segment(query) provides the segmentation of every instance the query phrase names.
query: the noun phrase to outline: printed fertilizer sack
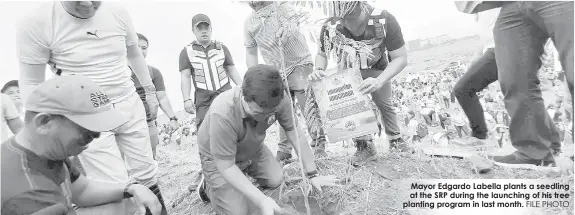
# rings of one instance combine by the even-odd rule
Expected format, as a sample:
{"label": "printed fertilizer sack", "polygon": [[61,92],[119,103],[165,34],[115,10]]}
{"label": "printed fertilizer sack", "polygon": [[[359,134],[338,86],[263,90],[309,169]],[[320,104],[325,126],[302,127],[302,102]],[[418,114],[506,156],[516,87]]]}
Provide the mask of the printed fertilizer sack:
{"label": "printed fertilizer sack", "polygon": [[353,68],[341,70],[335,68],[325,71],[326,75],[322,80],[311,83],[318,107],[326,136],[329,142],[337,142],[365,135],[379,133],[376,116],[370,98],[366,95],[361,94],[358,89],[363,79],[362,78],[359,70]]}

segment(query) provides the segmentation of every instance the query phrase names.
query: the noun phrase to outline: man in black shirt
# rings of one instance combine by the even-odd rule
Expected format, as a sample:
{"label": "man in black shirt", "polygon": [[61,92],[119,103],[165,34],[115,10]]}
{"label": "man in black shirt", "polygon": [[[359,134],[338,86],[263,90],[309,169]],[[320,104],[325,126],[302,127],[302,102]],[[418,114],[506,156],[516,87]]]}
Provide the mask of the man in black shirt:
{"label": "man in black shirt", "polygon": [[[397,114],[393,111],[391,82],[392,78],[402,71],[407,64],[407,53],[403,36],[399,24],[393,15],[386,11],[379,11],[364,2],[343,2],[333,2],[341,6],[335,8],[349,8],[349,10],[336,12],[334,14],[341,14],[341,17],[334,17],[329,21],[339,18],[335,31],[329,31],[325,24],[320,33],[320,49],[316,59],[316,71],[310,75],[310,79],[316,80],[322,77],[327,65],[327,56],[332,48],[339,49],[341,44],[334,37],[343,37],[356,41],[360,41],[368,45],[372,52],[372,56],[364,56],[357,54],[360,59],[361,71],[364,80],[359,89],[362,93],[371,94],[373,100],[380,110],[388,140],[391,148],[397,148],[403,151],[410,150],[402,139],[397,120]],[[355,139],[357,151],[352,160],[356,165],[363,161],[374,159],[376,154],[372,136],[367,136]],[[342,62],[346,57],[339,53],[338,62]],[[333,32],[337,35],[329,35]]]}

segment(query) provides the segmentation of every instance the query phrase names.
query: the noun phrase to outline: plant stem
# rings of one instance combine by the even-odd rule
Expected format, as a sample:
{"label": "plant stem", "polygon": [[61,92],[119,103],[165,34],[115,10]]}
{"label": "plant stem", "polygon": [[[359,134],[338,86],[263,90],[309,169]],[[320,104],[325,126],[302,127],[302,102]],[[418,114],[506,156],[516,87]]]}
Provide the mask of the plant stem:
{"label": "plant stem", "polygon": [[[300,144],[293,144],[298,152],[298,159],[300,163],[300,170],[304,185],[310,184],[308,180],[306,180],[306,176],[302,158]],[[285,60],[282,41],[280,37],[278,42],[279,44],[281,64],[280,66],[281,72],[286,73],[285,68]],[[306,209],[307,215],[311,215],[309,204],[308,193],[301,186],[302,193],[304,197],[304,201]],[[289,98],[293,108],[291,112],[293,118],[294,128],[297,128],[296,117],[294,109],[296,108],[293,98],[290,93],[288,93]],[[275,8],[276,6],[276,15],[275,17],[278,24],[280,25],[277,12],[278,10],[279,4],[276,3]],[[300,141],[298,130],[299,129],[295,129],[296,139],[295,141]],[[286,76],[285,83],[289,92],[289,82],[287,80],[287,74]]]}

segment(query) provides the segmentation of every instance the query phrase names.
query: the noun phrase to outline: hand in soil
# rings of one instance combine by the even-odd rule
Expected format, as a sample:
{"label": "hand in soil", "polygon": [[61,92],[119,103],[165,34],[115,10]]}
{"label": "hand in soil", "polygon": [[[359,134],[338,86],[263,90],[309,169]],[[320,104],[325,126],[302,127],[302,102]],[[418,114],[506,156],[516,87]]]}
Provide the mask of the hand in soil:
{"label": "hand in soil", "polygon": [[338,186],[337,182],[341,180],[337,179],[338,178],[332,175],[327,175],[329,176],[318,176],[311,179],[310,178],[310,182],[314,188],[315,187],[321,194],[322,190],[321,187],[324,186],[329,186],[333,187],[334,186]]}
{"label": "hand in soil", "polygon": [[283,210],[272,198],[268,197],[267,197],[259,203],[259,208],[262,215],[268,215],[283,214]]}

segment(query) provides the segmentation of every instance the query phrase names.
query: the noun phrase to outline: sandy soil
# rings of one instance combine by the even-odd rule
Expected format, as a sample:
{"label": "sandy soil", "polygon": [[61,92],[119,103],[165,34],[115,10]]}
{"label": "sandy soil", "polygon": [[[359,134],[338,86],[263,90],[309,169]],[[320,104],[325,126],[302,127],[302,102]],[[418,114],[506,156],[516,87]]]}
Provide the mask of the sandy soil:
{"label": "sandy soil", "polygon": [[[328,145],[327,150],[330,157],[316,161],[321,173],[335,175],[341,178],[349,178],[347,183],[339,187],[326,189],[322,195],[312,192],[310,202],[312,209],[312,214],[411,214],[401,208],[401,203],[398,197],[403,191],[398,189],[402,179],[507,179],[530,179],[555,178],[570,183],[573,187],[573,175],[565,175],[548,171],[541,171],[510,169],[497,167],[489,173],[480,175],[473,172],[469,161],[464,159],[436,158],[419,155],[407,155],[389,151],[387,142],[384,137],[377,140],[378,160],[360,168],[354,168],[347,164],[347,160],[353,153],[355,149],[349,144],[338,143]],[[178,146],[173,140],[170,144],[159,146],[158,151],[160,185],[169,211],[171,215],[198,214],[213,214],[210,205],[202,203],[195,193],[189,193],[188,188],[195,173],[199,168],[199,162],[195,137],[183,142]],[[470,39],[456,42],[455,44],[409,53],[409,65],[403,73],[412,73],[424,70],[443,69],[450,61],[458,61],[467,62],[472,55],[472,51],[480,44],[477,40]],[[285,207],[297,210],[301,214],[305,214],[302,196],[297,184],[284,186],[280,195],[280,189],[264,191]],[[278,135],[277,126],[273,126],[268,131],[265,143],[274,153],[277,149]],[[298,164],[296,162],[284,167],[289,176],[297,176]],[[545,214],[568,214],[566,210],[541,212]],[[383,173],[384,178],[377,173]],[[509,145],[505,148],[512,150]],[[257,214],[256,210],[251,214]]]}

